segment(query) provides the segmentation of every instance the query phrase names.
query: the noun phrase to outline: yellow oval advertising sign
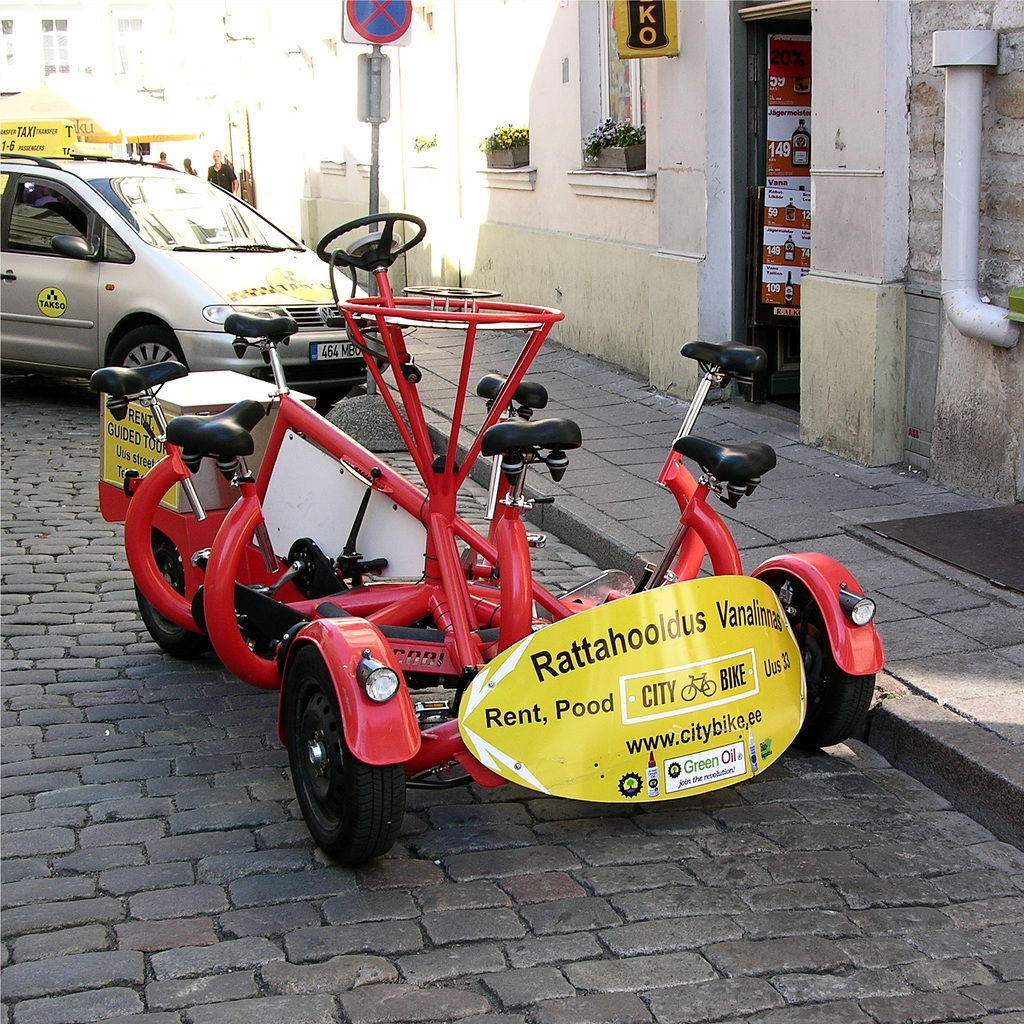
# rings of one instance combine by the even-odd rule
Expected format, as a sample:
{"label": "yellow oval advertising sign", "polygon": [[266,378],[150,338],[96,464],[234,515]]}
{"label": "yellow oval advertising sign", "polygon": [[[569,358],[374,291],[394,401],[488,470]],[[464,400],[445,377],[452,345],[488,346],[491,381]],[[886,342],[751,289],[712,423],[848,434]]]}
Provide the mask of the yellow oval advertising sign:
{"label": "yellow oval advertising sign", "polygon": [[459,732],[475,757],[500,776],[546,794],[592,801],[651,801],[689,796],[726,786],[763,770],[789,746],[804,721],[805,682],[797,644],[774,592],[762,581],[740,576],[722,576],[678,583],[602,605],[550,625],[503,652],[472,681],[462,701]]}

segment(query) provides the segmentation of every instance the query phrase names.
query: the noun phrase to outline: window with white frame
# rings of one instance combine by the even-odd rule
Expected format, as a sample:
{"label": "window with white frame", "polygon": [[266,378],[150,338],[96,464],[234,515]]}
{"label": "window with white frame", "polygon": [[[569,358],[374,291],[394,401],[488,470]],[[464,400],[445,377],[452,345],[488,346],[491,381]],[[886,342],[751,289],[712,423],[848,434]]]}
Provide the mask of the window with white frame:
{"label": "window with white frame", "polygon": [[142,64],[143,40],[142,36],[143,28],[142,18],[128,18],[118,17],[117,22],[116,47],[117,57],[117,73],[124,75],[141,68]]}
{"label": "window with white frame", "polygon": [[[577,4],[580,60],[580,129],[583,142],[606,118],[628,122],[637,127],[645,125],[647,119],[643,59],[619,60],[614,0],[588,0]],[[595,171],[581,158],[581,167],[567,171],[569,184],[576,195],[651,202],[655,199],[656,174],[644,172]],[[563,69],[563,81],[568,83],[567,73]]]}
{"label": "window with white frame", "polygon": [[603,85],[602,94],[603,116],[618,121],[628,121],[637,126],[646,124],[646,100],[642,59],[619,59],[617,50],[616,13],[614,0],[603,0],[604,15],[601,21],[601,48],[603,60]]}
{"label": "window with white frame", "polygon": [[43,19],[41,24],[42,30],[44,75],[70,74],[70,65],[68,39],[68,19]]}
{"label": "window with white frame", "polygon": [[9,67],[14,64],[14,23],[13,19],[2,19],[2,30],[4,49],[4,57],[5,65]]}

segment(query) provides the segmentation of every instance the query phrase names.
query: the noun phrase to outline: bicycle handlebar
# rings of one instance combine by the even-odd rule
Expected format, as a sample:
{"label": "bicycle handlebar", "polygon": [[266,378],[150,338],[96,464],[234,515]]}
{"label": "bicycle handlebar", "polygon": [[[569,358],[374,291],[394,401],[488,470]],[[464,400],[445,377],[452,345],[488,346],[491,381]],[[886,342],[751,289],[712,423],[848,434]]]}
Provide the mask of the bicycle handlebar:
{"label": "bicycle handlebar", "polygon": [[[388,269],[400,255],[419,244],[426,232],[426,224],[421,218],[405,213],[395,212],[369,215],[343,224],[321,238],[315,250],[320,259],[332,266],[340,265],[372,272]],[[347,247],[330,250],[326,247],[336,239],[357,229],[376,224],[382,225],[379,231],[370,233]],[[394,227],[400,223],[409,223],[416,227],[416,232],[410,240],[395,245]]]}

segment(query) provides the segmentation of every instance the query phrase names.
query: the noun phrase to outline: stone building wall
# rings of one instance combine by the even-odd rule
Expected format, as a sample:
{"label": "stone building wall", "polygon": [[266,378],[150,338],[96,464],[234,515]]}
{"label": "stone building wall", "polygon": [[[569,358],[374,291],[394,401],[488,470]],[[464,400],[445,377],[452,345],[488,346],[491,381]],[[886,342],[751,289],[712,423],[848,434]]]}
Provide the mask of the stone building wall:
{"label": "stone building wall", "polygon": [[[909,92],[911,128],[909,265],[907,271],[907,291],[937,296],[941,287],[941,239],[945,71],[932,67],[932,35],[939,29],[987,29],[999,33],[998,66],[985,72],[982,131],[979,292],[1005,308],[1008,289],[1024,285],[1024,2],[1020,0],[915,0],[911,3],[912,71]],[[908,380],[908,410],[920,409],[929,387],[934,387],[934,416],[932,424],[930,474],[945,483],[1004,502],[1024,500],[1024,342],[1005,350],[963,336],[940,315],[937,321],[937,355],[930,382],[926,371]]]}

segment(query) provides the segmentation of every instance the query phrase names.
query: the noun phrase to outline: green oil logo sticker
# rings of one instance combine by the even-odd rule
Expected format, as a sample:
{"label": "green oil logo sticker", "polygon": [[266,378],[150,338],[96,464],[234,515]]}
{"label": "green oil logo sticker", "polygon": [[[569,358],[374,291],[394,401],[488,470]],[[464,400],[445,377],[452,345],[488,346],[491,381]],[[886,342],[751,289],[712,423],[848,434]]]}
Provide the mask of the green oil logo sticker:
{"label": "green oil logo sticker", "polygon": [[40,292],[37,298],[38,307],[43,314],[49,317],[54,318],[63,316],[67,308],[67,301],[63,292],[56,287],[47,287]]}

